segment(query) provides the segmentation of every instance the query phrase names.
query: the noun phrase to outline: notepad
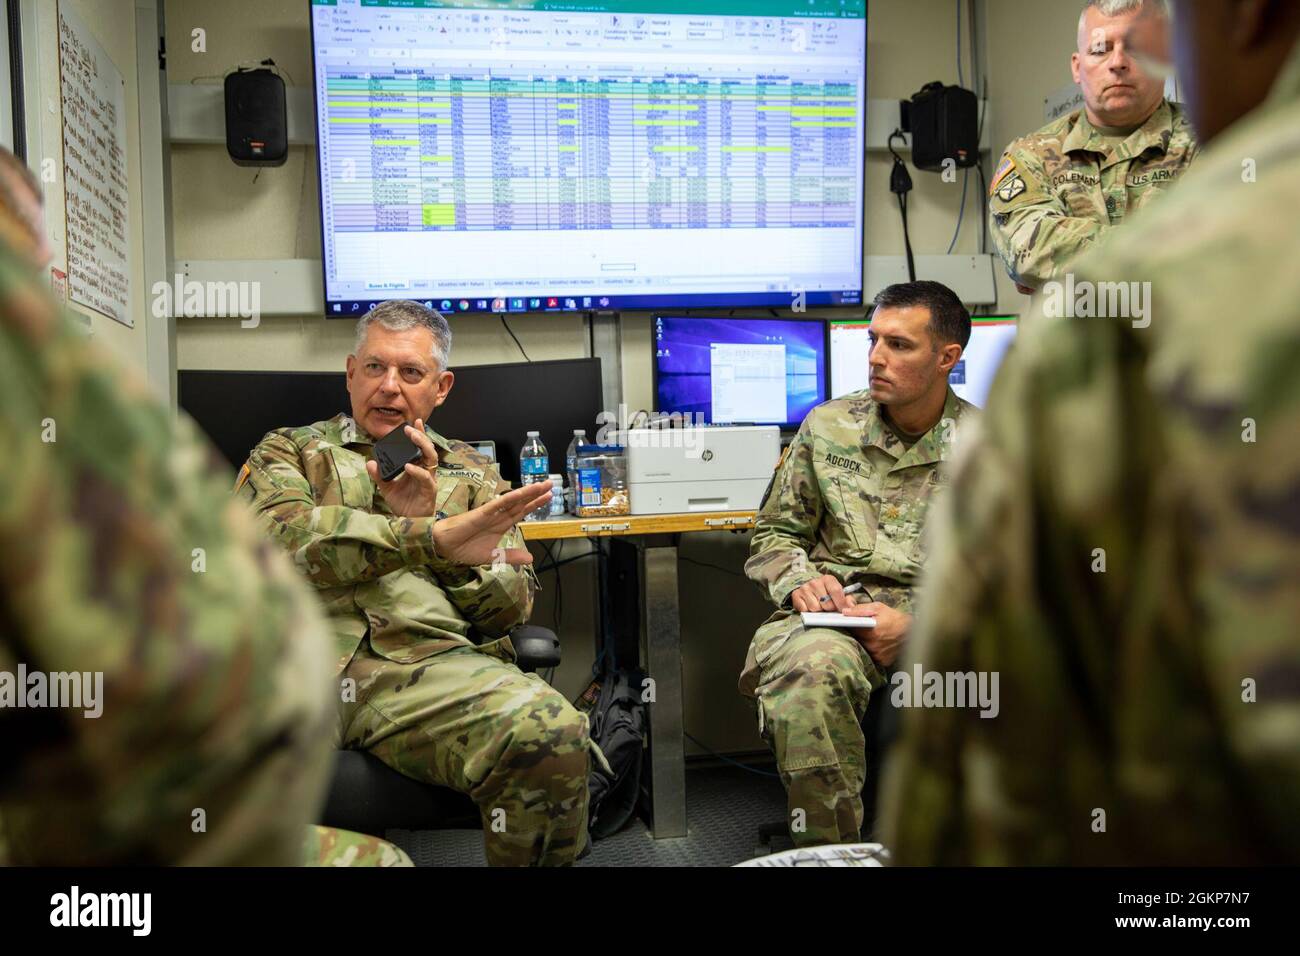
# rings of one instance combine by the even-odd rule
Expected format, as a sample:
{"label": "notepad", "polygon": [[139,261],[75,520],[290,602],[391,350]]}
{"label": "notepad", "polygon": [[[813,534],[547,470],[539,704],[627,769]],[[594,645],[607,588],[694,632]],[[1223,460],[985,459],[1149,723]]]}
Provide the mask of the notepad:
{"label": "notepad", "polygon": [[877,620],[873,617],[850,616],[840,613],[805,612],[801,614],[802,623],[806,627],[874,628]]}

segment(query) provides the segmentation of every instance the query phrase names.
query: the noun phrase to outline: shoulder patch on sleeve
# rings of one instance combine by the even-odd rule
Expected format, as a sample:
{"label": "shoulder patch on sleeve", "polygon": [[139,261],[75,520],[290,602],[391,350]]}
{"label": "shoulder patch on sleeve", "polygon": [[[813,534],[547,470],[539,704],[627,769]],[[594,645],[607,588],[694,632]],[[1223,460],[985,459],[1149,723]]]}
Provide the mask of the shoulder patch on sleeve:
{"label": "shoulder patch on sleeve", "polygon": [[1026,191],[1028,187],[1025,181],[1019,174],[1014,173],[1005,178],[1001,186],[995,190],[997,198],[1004,202],[1009,202]]}
{"label": "shoulder patch on sleeve", "polygon": [[247,481],[250,476],[251,472],[249,465],[246,462],[241,468],[238,474],[233,490],[237,493]]}
{"label": "shoulder patch on sleeve", "polygon": [[990,197],[997,191],[999,186],[1006,177],[1016,169],[1015,163],[1009,154],[1003,156],[1002,161],[994,173],[990,186],[989,193]]}

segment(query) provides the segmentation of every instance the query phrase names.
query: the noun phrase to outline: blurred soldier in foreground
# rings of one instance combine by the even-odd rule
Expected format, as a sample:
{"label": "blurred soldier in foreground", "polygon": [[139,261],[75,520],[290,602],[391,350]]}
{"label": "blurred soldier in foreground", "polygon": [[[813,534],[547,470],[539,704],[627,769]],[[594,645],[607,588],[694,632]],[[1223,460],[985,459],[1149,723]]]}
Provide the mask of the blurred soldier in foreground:
{"label": "blurred soldier in foreground", "polygon": [[1198,152],[1193,130],[1182,106],[1163,99],[1163,79],[1142,69],[1131,54],[1129,30],[1162,31],[1168,20],[1165,0],[1089,0],[1079,20],[1076,52],[1071,55],[1072,74],[1083,94],[1085,106],[1008,145],[990,185],[991,236],[1010,274],[1025,294],[1063,273],[1071,260],[1177,181]]}
{"label": "blurred soldier in foreground", "polygon": [[[414,302],[394,301],[378,306],[359,321],[355,353],[346,360],[351,412],[310,426],[272,431],[253,451],[239,478],[239,492],[261,515],[267,532],[287,550],[321,597],[334,625],[337,676],[342,680],[342,746],[367,750],[408,777],[466,792],[481,809],[488,862],[499,865],[570,864],[586,844],[590,740],[586,718],[539,676],[519,671],[508,633],[529,619],[536,581],[528,564],[532,559],[514,522],[549,500],[549,485],[526,486],[506,495],[495,465],[462,442],[447,441],[423,424],[448,395],[455,377],[447,368],[452,334],[443,316]],[[481,506],[502,509],[497,539],[476,554],[449,559],[434,537],[450,517]],[[384,481],[372,456],[375,442],[403,426],[423,457],[391,481]]]}
{"label": "blurred soldier in foreground", "polygon": [[328,770],[328,725],[332,712],[324,622],[310,593],[237,505],[222,506],[224,481],[186,419],[176,423],[140,380],[76,332],[43,290],[48,253],[37,184],[20,162],[7,153],[0,156],[0,236],[7,248],[0,252],[0,399],[0,438],[6,450],[0,484],[0,809],[14,862],[45,864],[296,864]]}
{"label": "blurred soldier in foreground", "polygon": [[1150,283],[1150,326],[1119,318],[1030,321],[1000,372],[978,433],[962,447],[950,491],[934,515],[936,538],[908,665],[935,672],[1000,671],[1001,709],[995,721],[955,707],[908,711],[886,798],[886,838],[899,864],[1217,864],[1300,861],[1300,335],[1300,6],[1291,0],[1191,0],[1175,4],[1174,49],[1196,126],[1208,147],[1186,178],[1160,204],[1075,265],[1076,282]]}
{"label": "blurred soldier in foreground", "polygon": [[142,381],[84,338],[45,295],[43,271],[50,257],[37,182],[20,160],[0,149],[0,399],[6,411],[0,427],[6,450],[0,481],[0,827],[9,834],[10,853],[0,840],[0,861],[47,865],[124,864],[411,865],[403,851],[375,837],[308,825],[320,804],[330,761],[336,697],[330,675],[327,626],[312,595],[281,555],[263,541],[244,509],[230,502],[220,466],[184,416],[177,423]]}
{"label": "blurred soldier in foreground", "polygon": [[[947,382],[970,337],[970,315],[952,290],[932,281],[889,286],[876,298],[871,324],[871,388],[819,406],[808,415],[777,469],[758,516],[745,571],[778,609],[754,635],[740,680],[740,692],[757,699],[761,732],[773,747],[788,797],[792,837],[797,845],[857,842],[864,821],[861,795],[867,766],[862,722],[871,693],[882,685],[910,628],[915,585],[925,558],[921,537],[930,503],[946,481],[943,464],[950,457],[958,425],[974,408],[956,396]],[[873,629],[804,628],[800,612],[838,612],[877,619]],[[862,585],[861,601],[844,593],[844,587]]]}

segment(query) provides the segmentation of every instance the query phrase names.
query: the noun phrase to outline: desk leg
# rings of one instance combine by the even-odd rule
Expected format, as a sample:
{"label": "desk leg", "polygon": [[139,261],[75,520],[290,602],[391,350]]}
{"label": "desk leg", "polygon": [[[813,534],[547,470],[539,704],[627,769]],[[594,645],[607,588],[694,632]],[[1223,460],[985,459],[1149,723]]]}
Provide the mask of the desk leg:
{"label": "desk leg", "polygon": [[649,705],[653,812],[653,836],[658,839],[687,836],[682,669],[678,580],[678,548],[674,545],[642,548],[644,592],[644,618],[649,676],[654,679],[655,701]]}

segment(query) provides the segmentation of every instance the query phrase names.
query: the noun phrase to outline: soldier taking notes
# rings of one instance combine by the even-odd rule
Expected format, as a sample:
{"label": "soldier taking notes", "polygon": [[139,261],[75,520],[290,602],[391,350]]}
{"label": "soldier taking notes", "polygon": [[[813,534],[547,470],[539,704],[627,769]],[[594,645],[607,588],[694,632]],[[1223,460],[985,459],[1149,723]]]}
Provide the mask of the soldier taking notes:
{"label": "soldier taking notes", "polygon": [[[757,518],[746,572],[777,608],[753,637],[739,685],[742,693],[757,699],[761,732],[773,748],[788,797],[792,836],[798,845],[857,842],[864,821],[861,795],[867,766],[862,722],[871,693],[880,689],[911,627],[914,592],[924,561],[923,531],[929,506],[946,481],[944,466],[952,453],[960,423],[975,410],[952,392],[947,380],[970,337],[970,314],[952,291],[937,283],[924,281],[890,286],[876,297],[871,325],[871,388],[818,406],[807,416],[776,472]],[[876,618],[875,629],[804,628],[799,613],[819,611]],[[844,587],[861,584],[863,593],[846,597]]]}

